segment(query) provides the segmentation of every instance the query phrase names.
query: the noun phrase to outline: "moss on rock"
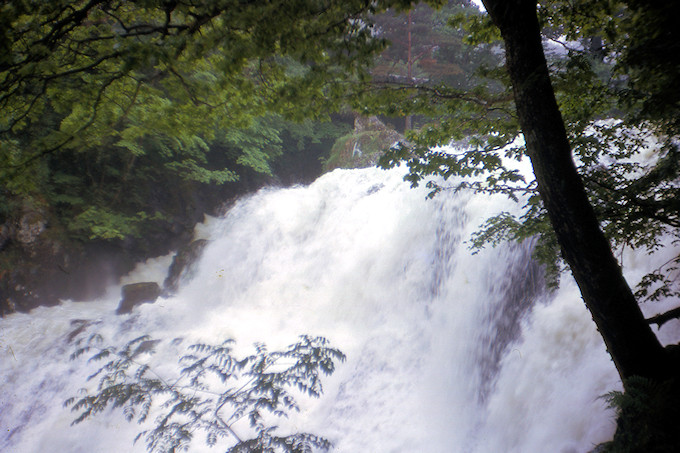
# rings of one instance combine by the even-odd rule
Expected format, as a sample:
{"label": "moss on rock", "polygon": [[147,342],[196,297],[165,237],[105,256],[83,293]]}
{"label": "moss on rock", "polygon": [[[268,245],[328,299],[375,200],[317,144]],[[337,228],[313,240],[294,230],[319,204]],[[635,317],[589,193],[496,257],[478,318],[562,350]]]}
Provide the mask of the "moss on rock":
{"label": "moss on rock", "polygon": [[356,117],[353,131],[337,139],[329,155],[324,164],[324,171],[330,171],[337,168],[361,168],[374,166],[383,152],[405,138],[396,131],[388,127],[375,116],[369,117]]}

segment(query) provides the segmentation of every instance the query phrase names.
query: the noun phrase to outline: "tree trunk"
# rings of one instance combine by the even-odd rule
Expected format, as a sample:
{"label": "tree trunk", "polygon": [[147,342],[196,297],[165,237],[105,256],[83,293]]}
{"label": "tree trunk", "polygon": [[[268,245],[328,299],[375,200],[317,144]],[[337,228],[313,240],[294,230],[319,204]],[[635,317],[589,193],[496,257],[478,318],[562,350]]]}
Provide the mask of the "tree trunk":
{"label": "tree trunk", "polygon": [[580,289],[584,301],[592,316],[622,379],[636,375],[652,378],[664,378],[671,373],[670,362],[665,351],[645,320],[613,254],[609,243],[602,232],[574,163],[564,124],[554,95],[544,54],[536,11],[537,0],[483,0],[490,17],[499,28],[505,44],[506,64],[512,82],[517,112],[541,197],[557,237],[563,255]]}

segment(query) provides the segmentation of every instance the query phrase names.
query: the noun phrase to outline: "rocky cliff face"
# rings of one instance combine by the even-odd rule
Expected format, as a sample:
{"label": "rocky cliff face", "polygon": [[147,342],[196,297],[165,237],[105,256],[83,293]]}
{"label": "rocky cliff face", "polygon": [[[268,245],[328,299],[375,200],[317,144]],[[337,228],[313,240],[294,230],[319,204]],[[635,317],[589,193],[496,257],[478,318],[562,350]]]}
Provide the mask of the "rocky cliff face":
{"label": "rocky cliff face", "polygon": [[[197,187],[192,191],[164,195],[148,200],[149,205],[158,206],[160,211],[171,214],[166,221],[150,225],[141,237],[114,241],[94,240],[85,241],[74,239],[59,223],[57,216],[46,208],[37,208],[28,203],[20,210],[0,224],[0,317],[16,311],[25,312],[38,306],[55,305],[62,299],[87,300],[95,298],[109,285],[134,268],[135,263],[150,257],[164,255],[190,241],[195,224],[203,220],[205,214],[217,215],[223,202],[266,184],[266,179],[246,180],[240,184],[229,187]],[[167,187],[158,192],[171,191]]]}
{"label": "rocky cliff face", "polygon": [[[141,237],[114,241],[94,240],[75,240],[60,224],[56,214],[37,202],[12,200],[20,207],[4,218],[0,215],[0,317],[15,311],[26,312],[38,306],[55,305],[62,299],[87,300],[94,299],[102,293],[108,284],[112,284],[134,267],[135,263],[151,257],[164,255],[191,242],[195,225],[203,220],[205,214],[218,215],[231,200],[268,184],[285,185],[312,181],[322,173],[318,155],[312,155],[316,150],[285,156],[273,163],[274,176],[244,172],[239,181],[221,186],[196,185],[180,188],[159,186],[147,199],[149,206],[169,216],[164,222],[150,226]],[[178,274],[168,290],[173,290]]]}
{"label": "rocky cliff face", "polygon": [[59,228],[54,222],[54,217],[45,208],[38,208],[26,204],[18,213],[0,226],[0,316],[16,311],[27,311],[39,305],[56,305],[60,298],[85,299],[95,297],[106,285],[115,281],[117,276],[130,270],[135,262],[129,253],[111,244],[101,243],[82,244],[71,241],[58,232]]}
{"label": "rocky cliff face", "polygon": [[401,134],[386,125],[375,116],[366,117],[356,116],[354,123],[354,130],[336,141],[324,166],[324,171],[330,171],[337,168],[362,168],[376,165],[379,157],[390,147],[404,138]]}

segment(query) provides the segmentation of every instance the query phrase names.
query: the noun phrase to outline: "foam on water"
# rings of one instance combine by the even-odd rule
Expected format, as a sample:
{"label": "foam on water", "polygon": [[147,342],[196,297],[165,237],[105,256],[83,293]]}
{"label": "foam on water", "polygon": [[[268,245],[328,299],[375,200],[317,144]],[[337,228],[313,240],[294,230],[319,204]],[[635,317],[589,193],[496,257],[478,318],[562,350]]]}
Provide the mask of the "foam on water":
{"label": "foam on water", "polygon": [[[238,351],[248,351],[251,343],[264,341],[273,349],[293,343],[300,334],[323,335],[349,357],[325,383],[325,395],[319,400],[301,400],[301,412],[282,424],[282,429],[315,432],[334,441],[334,452],[409,453],[585,452],[613,435],[613,415],[599,396],[618,387],[616,372],[573,283],[566,277],[559,292],[549,297],[540,287],[540,269],[530,260],[527,246],[507,245],[472,255],[465,241],[487,215],[512,208],[504,198],[447,194],[425,201],[426,190],[412,190],[402,180],[402,170],[334,170],[306,188],[266,189],[237,203],[223,219],[212,219],[200,227],[200,235],[211,240],[193,274],[176,295],[137,308],[132,315],[114,316],[119,288],[112,288],[101,301],[73,302],[0,319],[0,450],[11,452],[145,452],[143,443],[131,444],[141,426],[125,422],[121,414],[112,411],[71,428],[72,414],[61,402],[76,394],[96,365],[69,360],[73,338],[99,332],[111,343],[122,343],[143,333],[169,341],[153,358],[159,374],[171,370],[182,350],[169,340],[217,342],[229,337],[238,341]],[[149,263],[124,282],[154,279],[161,283],[169,262],[167,258]],[[191,452],[224,451],[206,447],[198,438]],[[630,260],[633,274],[643,265]]]}

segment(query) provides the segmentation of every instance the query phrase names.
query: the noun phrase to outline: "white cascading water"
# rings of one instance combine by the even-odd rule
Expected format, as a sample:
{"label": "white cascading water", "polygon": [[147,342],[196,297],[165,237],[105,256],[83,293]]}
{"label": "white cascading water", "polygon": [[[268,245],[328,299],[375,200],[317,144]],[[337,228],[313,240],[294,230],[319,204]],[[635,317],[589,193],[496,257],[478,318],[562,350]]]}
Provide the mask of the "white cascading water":
{"label": "white cascading water", "polygon": [[[112,288],[101,301],[73,302],[0,318],[0,452],[112,453],[145,451],[144,442],[132,443],[141,426],[126,422],[120,412],[111,411],[72,427],[73,413],[61,405],[65,399],[76,394],[94,368],[83,360],[69,361],[77,319],[93,321],[78,335],[101,333],[110,344],[121,344],[141,334],[168,340],[215,343],[233,337],[244,352],[255,342],[265,342],[272,350],[295,342],[299,334],[322,335],[349,357],[325,382],[325,394],[318,400],[301,400],[302,410],[284,423],[282,430],[303,430],[330,438],[337,453],[500,453],[583,453],[612,437],[616,422],[601,395],[619,388],[616,371],[570,277],[564,277],[560,290],[550,296],[542,289],[540,268],[530,260],[529,247],[509,244],[472,255],[465,241],[487,216],[511,208],[506,198],[448,193],[426,201],[426,189],[411,190],[402,180],[403,170],[336,170],[307,187],[263,190],[236,203],[222,219],[214,219],[198,227],[196,235],[211,239],[191,278],[185,280],[177,295],[138,307],[131,315],[115,316],[120,287]],[[127,281],[163,281],[169,257],[142,265]],[[178,351],[161,347],[155,358],[160,368],[176,364]],[[630,254],[626,267],[635,279],[651,258]],[[225,451],[217,447],[209,449],[198,436],[190,452]]]}

